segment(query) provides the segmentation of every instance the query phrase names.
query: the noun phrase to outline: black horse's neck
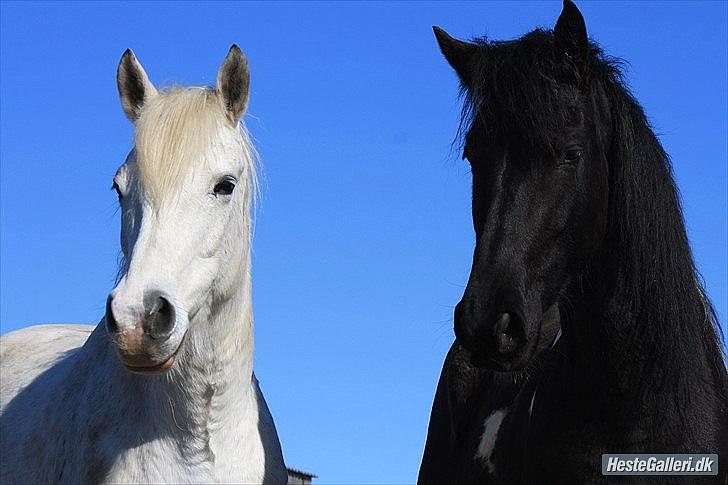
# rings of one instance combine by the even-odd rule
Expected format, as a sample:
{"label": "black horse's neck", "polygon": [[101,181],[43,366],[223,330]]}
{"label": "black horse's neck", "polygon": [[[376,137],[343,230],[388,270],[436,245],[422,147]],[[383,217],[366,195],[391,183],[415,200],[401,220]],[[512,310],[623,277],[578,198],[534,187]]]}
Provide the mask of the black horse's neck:
{"label": "black horse's neck", "polygon": [[686,233],[679,200],[668,157],[651,129],[641,108],[619,82],[614,81],[603,87],[610,104],[613,130],[607,148],[609,177],[609,212],[606,235],[602,248],[579,280],[574,282],[569,301],[576,302],[567,325],[575,343],[573,347],[606,409],[617,414],[614,418],[620,421],[643,412],[648,408],[658,416],[665,412],[687,424],[695,419],[690,412],[706,405],[726,411],[727,379],[714,311],[703,291],[695,268]]}

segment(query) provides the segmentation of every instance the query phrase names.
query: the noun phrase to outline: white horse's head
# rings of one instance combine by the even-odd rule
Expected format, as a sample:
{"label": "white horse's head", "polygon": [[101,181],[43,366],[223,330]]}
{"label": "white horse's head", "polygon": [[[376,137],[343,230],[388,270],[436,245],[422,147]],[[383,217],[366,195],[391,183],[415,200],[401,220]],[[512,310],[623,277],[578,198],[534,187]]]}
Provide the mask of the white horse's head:
{"label": "white horse's head", "polygon": [[218,73],[216,88],[174,88],[158,93],[132,51],[127,50],[121,59],[117,74],[118,88],[125,113],[135,126],[134,147],[114,177],[113,185],[118,193],[122,216],[121,243],[124,258],[119,281],[108,297],[106,309],[106,326],[123,364],[135,373],[160,373],[170,368],[194,317],[201,308],[209,309],[232,296],[249,270],[250,203],[255,187],[253,150],[240,119],[247,108],[249,81],[248,61],[238,47],[233,45]]}

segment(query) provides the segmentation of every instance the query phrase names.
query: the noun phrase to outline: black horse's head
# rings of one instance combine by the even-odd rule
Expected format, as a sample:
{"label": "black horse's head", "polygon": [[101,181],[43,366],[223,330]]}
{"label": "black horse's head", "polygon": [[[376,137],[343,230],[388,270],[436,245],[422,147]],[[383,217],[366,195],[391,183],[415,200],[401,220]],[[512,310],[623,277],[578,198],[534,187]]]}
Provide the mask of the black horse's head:
{"label": "black horse's head", "polygon": [[553,31],[536,30],[514,41],[485,41],[465,42],[454,39],[436,26],[434,30],[442,52],[460,78],[466,101],[461,131],[465,134],[463,156],[471,163],[473,180],[473,221],[477,240],[471,274],[463,297],[455,309],[455,333],[460,343],[491,366],[504,371],[524,367],[538,346],[543,313],[562,299],[568,286],[575,283],[581,269],[602,244],[607,224],[608,193],[606,152],[609,144],[609,110],[606,99],[590,81],[592,67],[600,53],[588,40],[584,20],[576,6],[567,0]]}

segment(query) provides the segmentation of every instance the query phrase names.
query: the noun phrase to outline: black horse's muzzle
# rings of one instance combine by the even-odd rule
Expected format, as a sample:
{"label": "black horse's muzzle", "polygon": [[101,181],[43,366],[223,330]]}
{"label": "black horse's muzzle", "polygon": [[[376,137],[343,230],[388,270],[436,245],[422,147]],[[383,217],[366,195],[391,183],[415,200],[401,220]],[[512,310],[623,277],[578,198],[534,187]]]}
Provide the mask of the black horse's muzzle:
{"label": "black horse's muzzle", "polygon": [[508,311],[490,312],[484,314],[478,311],[477,305],[464,298],[455,308],[455,334],[460,344],[467,348],[473,357],[475,365],[492,367],[498,370],[508,371],[523,368],[532,355],[532,336],[538,333],[538,328],[531,328],[521,311],[514,309]]}

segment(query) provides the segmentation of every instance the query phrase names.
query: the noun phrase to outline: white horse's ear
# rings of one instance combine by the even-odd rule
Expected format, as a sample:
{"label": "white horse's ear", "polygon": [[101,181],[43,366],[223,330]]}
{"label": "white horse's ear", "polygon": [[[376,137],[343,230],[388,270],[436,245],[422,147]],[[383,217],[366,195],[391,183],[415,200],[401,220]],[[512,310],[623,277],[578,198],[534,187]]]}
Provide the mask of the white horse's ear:
{"label": "white horse's ear", "polygon": [[141,64],[140,64],[131,50],[127,49],[122,56],[117,69],[117,85],[123,109],[130,121],[135,122],[137,119],[145,102],[149,99],[157,94],[157,90],[149,79]]}
{"label": "white horse's ear", "polygon": [[245,112],[248,105],[250,77],[247,59],[238,46],[233,43],[217,75],[217,84],[216,89],[220,96],[224,107],[230,119],[236,124]]}

